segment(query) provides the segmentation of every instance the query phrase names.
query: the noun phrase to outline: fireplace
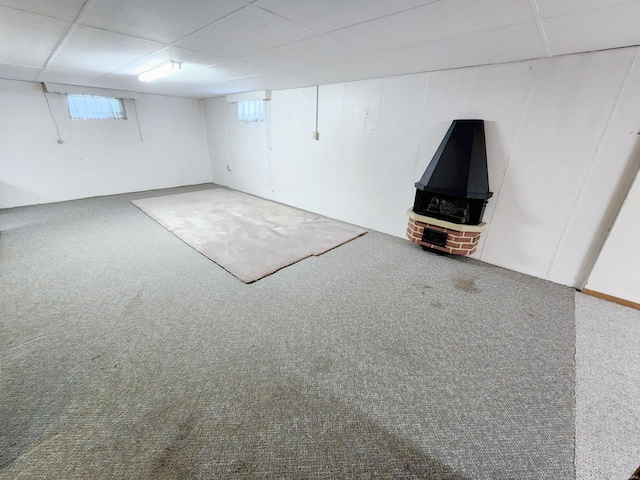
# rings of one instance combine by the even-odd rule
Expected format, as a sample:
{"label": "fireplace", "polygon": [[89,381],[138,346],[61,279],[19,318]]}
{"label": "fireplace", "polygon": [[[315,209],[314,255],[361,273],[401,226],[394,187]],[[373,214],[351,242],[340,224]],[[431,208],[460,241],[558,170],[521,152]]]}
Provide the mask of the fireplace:
{"label": "fireplace", "polygon": [[482,221],[486,203],[493,193],[489,191],[484,126],[484,120],[454,120],[419,182],[415,183],[416,191],[414,206],[406,213],[409,217],[408,238],[428,250],[458,255],[470,255],[476,251],[481,232],[487,227]]}

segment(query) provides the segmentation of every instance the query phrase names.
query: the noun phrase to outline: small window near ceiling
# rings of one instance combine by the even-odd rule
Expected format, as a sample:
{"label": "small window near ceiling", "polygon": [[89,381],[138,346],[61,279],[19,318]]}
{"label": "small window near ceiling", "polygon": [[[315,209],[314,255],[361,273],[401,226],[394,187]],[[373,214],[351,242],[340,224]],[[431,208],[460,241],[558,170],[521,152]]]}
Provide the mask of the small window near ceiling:
{"label": "small window near ceiling", "polygon": [[70,117],[73,119],[97,119],[102,120],[106,119],[119,120],[127,119],[123,101],[122,99],[118,98],[100,96],[68,94],[67,99]]}
{"label": "small window near ceiling", "polygon": [[264,101],[261,99],[257,100],[250,100],[240,101],[237,103],[238,121],[245,122],[260,122],[264,121]]}

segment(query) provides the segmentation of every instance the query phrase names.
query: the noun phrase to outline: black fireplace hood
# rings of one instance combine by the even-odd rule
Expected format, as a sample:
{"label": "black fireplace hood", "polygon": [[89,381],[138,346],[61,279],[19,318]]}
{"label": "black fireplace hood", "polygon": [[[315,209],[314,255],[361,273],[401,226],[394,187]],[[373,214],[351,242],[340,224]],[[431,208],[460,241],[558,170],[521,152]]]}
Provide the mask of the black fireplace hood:
{"label": "black fireplace hood", "polygon": [[483,120],[454,120],[419,182],[415,184],[417,189],[426,192],[464,199],[471,199],[486,200],[494,194],[489,191],[485,137]]}

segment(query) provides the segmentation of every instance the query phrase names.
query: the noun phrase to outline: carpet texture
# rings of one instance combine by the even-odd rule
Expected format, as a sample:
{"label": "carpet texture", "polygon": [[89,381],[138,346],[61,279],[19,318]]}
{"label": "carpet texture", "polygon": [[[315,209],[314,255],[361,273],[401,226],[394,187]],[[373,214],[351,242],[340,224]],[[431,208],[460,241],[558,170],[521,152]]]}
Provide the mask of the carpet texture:
{"label": "carpet texture", "polygon": [[305,258],[320,255],[363,234],[366,230],[317,215],[239,192],[225,189],[213,189],[138,200],[132,202],[148,215],[189,245],[246,283],[251,283]]}
{"label": "carpet texture", "polygon": [[243,284],[142,214],[130,200],[208,188],[198,187],[122,195],[0,211],[0,309],[0,366],[0,479],[444,479],[574,479],[574,290],[465,258],[450,258],[429,254],[408,240],[371,232],[324,254],[295,264],[252,284]]}
{"label": "carpet texture", "polygon": [[576,375],[576,408],[578,414],[576,424],[576,444],[577,476],[579,480],[628,479],[640,464],[640,350],[636,344],[640,334],[640,311],[582,294],[576,294],[576,350],[577,354]]}

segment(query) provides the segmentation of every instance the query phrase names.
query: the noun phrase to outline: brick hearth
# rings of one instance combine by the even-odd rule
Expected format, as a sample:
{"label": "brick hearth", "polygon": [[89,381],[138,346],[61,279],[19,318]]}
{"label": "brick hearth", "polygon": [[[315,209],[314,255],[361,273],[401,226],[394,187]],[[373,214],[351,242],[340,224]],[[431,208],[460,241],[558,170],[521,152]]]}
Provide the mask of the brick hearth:
{"label": "brick hearth", "polygon": [[[476,250],[481,233],[486,229],[487,224],[483,222],[478,225],[469,225],[457,224],[421,215],[414,213],[411,208],[407,212],[409,219],[407,234],[408,239],[422,246],[455,255],[472,255]],[[447,234],[446,245],[444,247],[423,241],[423,233],[425,228],[445,233]]]}

